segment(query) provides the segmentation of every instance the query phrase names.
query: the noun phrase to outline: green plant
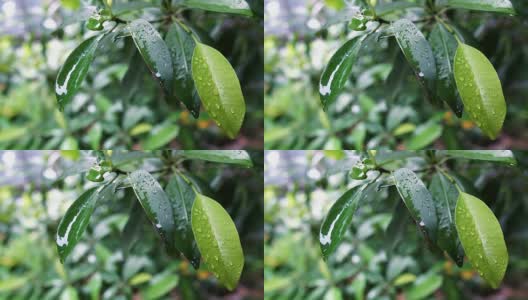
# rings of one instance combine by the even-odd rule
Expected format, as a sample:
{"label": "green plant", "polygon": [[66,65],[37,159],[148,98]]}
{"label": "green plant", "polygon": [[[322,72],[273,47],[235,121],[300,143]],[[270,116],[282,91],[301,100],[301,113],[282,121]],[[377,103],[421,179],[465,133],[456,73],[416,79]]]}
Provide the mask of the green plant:
{"label": "green plant", "polygon": [[[369,8],[352,17],[351,29],[365,31],[364,26],[357,28],[358,19],[363,24],[375,21],[378,25],[370,31],[345,43],[332,57],[321,75],[319,83],[319,93],[324,110],[334,101],[343,89],[365,40],[369,37],[376,41],[381,35],[394,36],[403,54],[416,78],[423,88],[426,96],[432,104],[446,103],[458,117],[462,117],[463,110],[489,138],[495,139],[501,130],[506,114],[506,105],[499,78],[493,66],[482,52],[466,44],[469,43],[450,21],[445,11],[458,8],[515,15],[515,9],[510,1],[487,0],[483,1],[461,0],[452,0],[439,1],[429,0],[422,3],[396,2],[377,7],[375,2],[365,1]],[[388,20],[384,16],[398,10],[414,7],[422,5],[425,14],[422,19],[412,21],[408,19]],[[423,30],[429,32],[428,39],[414,23],[423,23]],[[402,69],[394,68],[392,76],[401,76]]]}

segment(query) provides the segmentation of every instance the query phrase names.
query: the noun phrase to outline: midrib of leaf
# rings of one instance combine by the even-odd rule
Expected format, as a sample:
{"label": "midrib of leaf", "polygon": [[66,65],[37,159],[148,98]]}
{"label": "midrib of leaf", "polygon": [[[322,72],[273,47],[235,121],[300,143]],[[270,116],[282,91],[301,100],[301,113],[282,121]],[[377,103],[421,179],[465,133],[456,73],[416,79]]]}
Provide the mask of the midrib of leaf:
{"label": "midrib of leaf", "polygon": [[[470,221],[475,229],[476,233],[477,238],[478,237],[477,241],[474,241],[475,245],[476,244],[485,252],[484,255],[488,256],[488,252],[487,249],[482,241],[482,233],[480,229],[477,225],[476,218],[475,220],[474,214],[470,213],[468,214],[472,217],[470,217]],[[470,209],[466,202],[466,208],[468,211],[468,213]]]}
{"label": "midrib of leaf", "polygon": [[[446,58],[449,68],[450,75],[451,74],[453,74],[453,69],[452,64],[450,60],[450,54],[448,49],[446,39],[445,41],[444,35],[442,32],[440,35],[442,43],[442,45],[444,49],[446,54]],[[439,29],[442,30],[444,29]]]}
{"label": "midrib of leaf", "polygon": [[[187,61],[187,56],[184,49],[183,41],[181,40],[179,32],[178,31],[177,37],[177,41],[178,39],[179,43],[184,59],[184,66],[187,72],[189,72],[189,69]],[[177,26],[179,26],[178,24]]]}
{"label": "midrib of leaf", "polygon": [[212,67],[214,63],[214,60],[210,58],[210,56],[204,52],[202,52],[205,60],[207,60],[207,68],[211,77],[213,82],[212,86],[216,91],[218,93],[213,93],[214,95],[218,95],[218,97],[222,105],[220,105],[220,109],[224,112],[226,112],[224,109],[224,103],[222,100],[221,102],[222,98],[220,95],[220,91],[217,85],[218,81],[218,79],[215,74],[215,72],[212,72]]}
{"label": "midrib of leaf", "polygon": [[[480,99],[483,99],[482,95],[483,95],[481,88],[480,81],[476,80],[477,76],[473,69],[473,66],[475,62],[471,57],[470,55],[465,55],[468,53],[464,50],[462,50],[464,54],[465,59],[467,62],[470,70],[469,71],[470,74],[472,78],[473,83],[474,82],[477,89],[478,95]],[[482,105],[486,104],[488,103],[482,103]],[[485,127],[489,127],[487,125],[487,123]]]}
{"label": "midrib of leaf", "polygon": [[184,211],[185,218],[187,222],[189,222],[188,213],[186,206],[186,203],[183,196],[182,190],[178,184],[178,194],[180,195],[180,199],[182,200]]}
{"label": "midrib of leaf", "polygon": [[[223,262],[224,260],[223,258],[225,254],[217,240],[218,234],[218,233],[212,225],[212,222],[208,222],[209,227],[211,228],[211,232],[212,232],[214,236],[213,243],[222,255],[219,257],[219,261],[221,259]],[[212,219],[207,210],[204,209],[204,211],[207,216],[209,220],[213,220]],[[212,200],[210,201],[215,201],[213,200]]]}
{"label": "midrib of leaf", "polygon": [[446,189],[444,185],[444,182],[440,176],[441,188],[442,186],[442,191],[444,194],[444,198],[447,205],[448,214],[450,222],[453,223],[453,219],[452,217],[450,205],[449,201],[447,197],[447,193]]}

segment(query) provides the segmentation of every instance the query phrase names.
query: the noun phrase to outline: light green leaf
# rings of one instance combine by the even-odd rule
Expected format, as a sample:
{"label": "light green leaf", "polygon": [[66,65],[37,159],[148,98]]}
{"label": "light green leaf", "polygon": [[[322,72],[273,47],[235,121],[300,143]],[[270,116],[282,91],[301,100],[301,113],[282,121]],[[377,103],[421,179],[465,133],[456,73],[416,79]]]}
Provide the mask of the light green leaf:
{"label": "light green leaf", "polygon": [[164,272],[166,273],[159,274],[152,278],[151,283],[147,289],[142,292],[143,299],[148,300],[158,299],[167,294],[177,286],[179,282],[179,277],[176,275],[168,272]]}
{"label": "light green leaf", "polygon": [[448,156],[448,157],[469,159],[472,160],[476,160],[494,162],[507,164],[511,166],[516,166],[517,162],[513,153],[511,150],[442,150],[437,152],[438,154]]}
{"label": "light green leaf", "polygon": [[185,6],[191,8],[196,8],[216,12],[245,15],[246,16],[252,16],[253,14],[249,4],[246,0],[218,0],[214,1],[206,0],[183,0],[182,3]]}
{"label": "light green leaf", "polygon": [[319,93],[321,102],[325,111],[331,103],[334,102],[337,97],[344,87],[351,73],[352,67],[356,60],[360,49],[364,40],[368,35],[362,35],[364,36],[354,38],[348,41],[336,51],[324,69],[320,78],[319,87]]}
{"label": "light green leaf", "polygon": [[197,244],[202,256],[203,260],[210,270],[227,289],[233,290],[238,283],[244,264],[244,257],[238,233],[234,223],[230,216],[218,202],[201,194],[197,194],[192,209],[192,227]]}
{"label": "light green leaf", "polygon": [[61,294],[60,299],[61,300],[78,300],[79,298],[77,290],[73,287],[71,286],[67,286],[63,291]]}
{"label": "light green leaf", "polygon": [[459,44],[455,57],[454,69],[456,84],[464,105],[465,109],[469,116],[486,135],[494,140],[500,132],[506,115],[506,105],[500,80],[493,66],[487,58],[478,50],[470,46],[463,44]]}
{"label": "light green leaf", "polygon": [[195,89],[192,74],[192,58],[195,46],[195,42],[187,28],[183,28],[178,22],[174,22],[170,27],[165,39],[167,45],[171,54],[174,74],[173,91],[173,96],[183,102],[187,108],[195,118],[198,118],[200,109],[200,102],[198,97],[194,97]]}
{"label": "light green leaf", "polygon": [[171,59],[171,53],[157,30],[148,22],[142,19],[138,19],[131,22],[128,26],[128,28],[135,44],[147,66],[153,75],[160,83],[165,93],[169,98],[172,94],[173,72],[173,67]]}
{"label": "light green leaf", "polygon": [[197,247],[192,230],[191,217],[191,212],[195,197],[195,193],[190,185],[181,175],[174,173],[169,180],[166,188],[166,192],[172,206],[175,224],[175,237],[176,247],[180,250],[196,269],[199,267],[200,261],[200,254]]}
{"label": "light green leaf", "polygon": [[80,1],[81,0],[60,0],[61,4],[66,8],[73,10],[75,10],[79,9],[81,4]]}
{"label": "light green leaf", "polygon": [[413,136],[405,143],[406,148],[410,150],[419,150],[424,148],[432,143],[442,135],[443,127],[435,122],[430,121],[417,127],[415,131]]}
{"label": "light green leaf", "polygon": [[201,160],[213,162],[230,164],[234,164],[246,167],[252,167],[253,165],[251,158],[247,151],[241,150],[181,150],[183,151],[178,151],[178,155],[186,159],[197,160]]}
{"label": "light green leaf", "polygon": [[218,51],[211,47],[201,43],[197,43],[193,53],[192,64],[192,74],[198,94],[201,99],[205,109],[216,122],[219,127],[223,129],[230,138],[235,138],[239,131],[243,121],[246,109],[245,103],[238,78],[235,71],[232,67],[227,59]]}
{"label": "light green leaf", "polygon": [[8,142],[19,139],[20,138],[28,134],[29,130],[25,127],[11,127],[7,128],[2,128],[0,132],[0,142]]}
{"label": "light green leaf", "polygon": [[435,208],[435,204],[431,194],[427,189],[425,185],[414,172],[406,168],[402,168],[397,170],[393,173],[397,189],[400,196],[415,221],[424,234],[426,238],[435,244],[436,240],[438,222]]}
{"label": "light green leaf", "polygon": [[4,293],[13,291],[23,287],[25,285],[26,285],[29,280],[31,280],[31,276],[25,275],[23,276],[10,276],[6,278],[3,278],[0,282],[0,293]]}
{"label": "light green leaf", "polygon": [[460,192],[457,203],[455,216],[456,226],[460,240],[467,256],[472,265],[479,273],[493,288],[497,288],[500,284],[504,276],[508,263],[508,254],[502,230],[496,217],[487,205],[479,199],[467,193]]}
{"label": "light green leaf", "polygon": [[415,300],[424,299],[428,296],[435,292],[437,289],[441,287],[443,281],[443,277],[433,273],[431,273],[418,277],[411,288],[405,293],[405,299],[410,300]]}
{"label": "light green leaf", "polygon": [[151,134],[142,144],[142,148],[146,150],[151,150],[158,149],[162,147],[170,142],[179,135],[179,126],[170,123],[166,123],[159,126],[153,129]]}
{"label": "light green leaf", "polygon": [[129,280],[129,284],[132,286],[135,286],[140,285],[151,280],[152,279],[152,275],[149,273],[139,273],[135,275]]}
{"label": "light green leaf", "polygon": [[68,57],[58,73],[55,84],[55,92],[60,111],[63,110],[65,105],[69,103],[80,87],[87,74],[89,68],[94,58],[96,50],[100,41],[105,35],[99,35],[90,38],[81,43]]}
{"label": "light green leaf", "polygon": [[174,234],[175,226],[174,217],[170,200],[156,179],[149,173],[143,170],[136,170],[128,176],[133,189],[147,216],[158,232],[165,243],[169,251],[174,250]]}
{"label": "light green leaf", "polygon": [[512,4],[510,0],[442,0],[437,4],[442,5],[447,5],[454,8],[460,8],[481,11],[485,11],[502,13],[506,13],[512,15],[516,13]]}

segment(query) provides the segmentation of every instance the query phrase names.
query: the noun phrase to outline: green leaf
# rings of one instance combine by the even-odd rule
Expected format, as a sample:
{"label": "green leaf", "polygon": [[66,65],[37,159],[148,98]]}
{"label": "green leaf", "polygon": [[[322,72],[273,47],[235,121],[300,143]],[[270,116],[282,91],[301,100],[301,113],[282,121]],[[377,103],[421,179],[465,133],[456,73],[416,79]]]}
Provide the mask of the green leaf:
{"label": "green leaf", "polygon": [[391,28],[400,47],[405,57],[419,81],[426,89],[429,98],[433,97],[431,92],[435,91],[436,73],[436,67],[435,58],[431,47],[420,30],[409,20],[405,19],[400,19],[392,24]]}
{"label": "green leaf", "polygon": [[166,193],[171,203],[175,224],[175,238],[176,246],[185,256],[191,263],[196,270],[199,266],[200,262],[200,254],[197,247],[192,230],[191,217],[191,210],[195,197],[195,193],[190,185],[183,177],[176,173],[174,173],[169,180],[166,189]]}
{"label": "green leaf", "polygon": [[0,282],[0,293],[5,293],[20,289],[24,287],[27,283],[27,282],[31,280],[31,276],[27,275],[23,275],[25,276],[10,276],[6,278],[3,278]]}
{"label": "green leaf", "polygon": [[142,294],[143,299],[149,300],[154,299],[158,299],[168,293],[172,290],[178,285],[179,279],[177,275],[169,273],[170,272],[166,272],[161,274],[157,275],[150,281],[151,283],[149,286]]}
{"label": "green leaf", "polygon": [[61,262],[65,261],[67,257],[72,251],[82,236],[88,225],[96,203],[99,199],[103,200],[113,194],[115,186],[114,184],[108,184],[96,188],[96,187],[90,189],[86,191],[70,206],[60,222],[57,230],[56,239],[57,249]]}
{"label": "green leaf", "polygon": [[368,194],[367,187],[374,186],[369,183],[354,187],[346,192],[333,204],[322,223],[320,229],[319,241],[322,254],[325,261],[333,251],[334,252],[341,242],[362,199]]}
{"label": "green leaf", "polygon": [[66,8],[73,10],[75,10],[79,9],[81,5],[80,0],[60,0],[61,4]]}
{"label": "green leaf", "polygon": [[216,122],[219,127],[223,129],[230,138],[235,138],[239,131],[243,121],[246,109],[244,100],[239,81],[235,71],[232,67],[227,59],[218,51],[211,47],[201,43],[197,43],[193,53],[192,64],[192,74],[198,94],[201,99],[205,109]]}
{"label": "green leaf", "polygon": [[149,173],[143,170],[136,170],[128,176],[133,189],[147,216],[158,232],[165,243],[169,251],[174,250],[174,235],[175,225],[171,202],[156,179]]}
{"label": "green leaf", "polygon": [[502,127],[506,114],[506,105],[500,80],[493,66],[487,58],[478,50],[470,46],[463,44],[459,44],[455,57],[454,69],[456,84],[464,105],[465,109],[470,117],[484,133],[492,139],[496,138]]}
{"label": "green leaf", "polygon": [[[141,205],[139,201],[134,201],[131,209],[129,213],[129,218],[123,229],[121,236],[121,246],[126,254],[135,244],[140,237],[142,225],[147,223],[146,218]],[[133,195],[130,196],[133,197]]]}
{"label": "green leaf", "polygon": [[252,167],[253,165],[251,158],[247,151],[241,150],[182,150],[177,152],[178,155],[186,159],[197,160],[201,160],[220,163],[233,164],[240,165],[246,167]]}
{"label": "green leaf", "polygon": [[29,133],[29,129],[25,127],[10,127],[8,128],[2,128],[0,132],[0,143],[8,142],[19,139],[20,138],[27,135]]}
{"label": "green leaf", "polygon": [[171,59],[171,53],[157,30],[148,22],[142,19],[138,19],[131,22],[128,27],[134,42],[149,69],[153,75],[160,83],[165,93],[169,98],[172,94],[173,70]]}
{"label": "green leaf", "polygon": [[215,1],[205,0],[184,0],[181,5],[191,8],[196,8],[209,11],[227,13],[234,14],[238,14],[248,16],[252,16],[253,14],[249,4],[246,0],[219,0]]}
{"label": "green leaf", "polygon": [[194,117],[198,119],[200,108],[200,103],[199,98],[193,96],[195,89],[192,74],[192,58],[195,46],[195,42],[187,28],[183,28],[177,21],[171,25],[165,39],[165,41],[171,54],[174,75],[173,88],[173,96],[182,101]]}
{"label": "green leaf", "polygon": [[61,300],[78,300],[79,298],[77,290],[73,287],[71,286],[67,286],[63,291],[61,294],[60,299]]}
{"label": "green leaf", "polygon": [[100,41],[105,35],[99,35],[90,38],[81,43],[68,57],[58,73],[55,84],[55,92],[60,111],[63,110],[65,105],[69,103],[80,87],[87,74],[89,68],[94,58],[96,50]]}
{"label": "green leaf", "polygon": [[410,300],[415,300],[424,299],[428,296],[435,292],[437,289],[441,287],[443,281],[443,277],[434,273],[430,273],[417,278],[413,285],[405,294],[405,299]]}
{"label": "green leaf", "polygon": [[171,142],[174,138],[178,136],[179,132],[179,126],[170,123],[166,123],[154,128],[149,136],[142,144],[142,148],[146,150],[151,150],[158,149]]}
{"label": "green leaf", "polygon": [[396,186],[401,198],[407,207],[412,217],[418,225],[428,240],[435,242],[436,238],[438,222],[435,209],[435,204],[431,194],[427,189],[425,185],[414,172],[406,168],[402,168],[397,170],[393,173],[396,184]]}
{"label": "green leaf", "polygon": [[508,263],[508,254],[502,230],[496,217],[486,204],[479,199],[469,194],[461,192],[458,199],[455,216],[456,226],[462,245],[469,260],[479,273],[493,288],[497,288],[500,284],[504,276]]}
{"label": "green leaf", "polygon": [[212,272],[227,289],[232,290],[235,288],[239,280],[244,264],[244,257],[238,233],[234,223],[230,216],[218,202],[201,194],[197,194],[192,209],[192,228],[197,244],[202,256],[203,260]]}
{"label": "green leaf", "polygon": [[319,87],[319,93],[321,102],[324,110],[335,100],[344,87],[351,73],[352,67],[356,60],[361,46],[367,35],[363,35],[352,39],[348,41],[336,51],[324,69],[320,78]]}
{"label": "green leaf", "polygon": [[453,73],[454,68],[453,66],[455,53],[458,45],[455,38],[441,23],[437,23],[433,28],[429,37],[429,42],[432,48],[436,63],[437,77],[438,81],[436,85],[436,94],[439,99],[447,103],[449,106],[458,117],[462,117],[463,108],[463,104],[458,94]]}
{"label": "green leaf", "polygon": [[463,263],[464,253],[457,234],[455,222],[455,209],[459,193],[455,185],[448,180],[442,173],[436,173],[432,178],[429,189],[436,205],[436,209],[438,220],[438,235],[437,244],[441,250],[445,250],[457,265],[461,267]]}
{"label": "green leaf", "polygon": [[441,136],[443,130],[442,126],[434,122],[430,121],[417,127],[415,131],[413,136],[405,144],[406,148],[410,150],[419,150],[424,148],[432,143]]}
{"label": "green leaf", "polygon": [[517,165],[517,162],[513,153],[511,150],[442,150],[437,152],[438,154],[448,156],[448,157],[469,159],[472,160],[476,160],[494,162],[507,164],[511,166]]}
{"label": "green leaf", "polygon": [[442,0],[438,5],[447,5],[454,8],[460,8],[481,11],[495,12],[502,13],[506,13],[512,15],[516,13],[512,4],[510,0]]}

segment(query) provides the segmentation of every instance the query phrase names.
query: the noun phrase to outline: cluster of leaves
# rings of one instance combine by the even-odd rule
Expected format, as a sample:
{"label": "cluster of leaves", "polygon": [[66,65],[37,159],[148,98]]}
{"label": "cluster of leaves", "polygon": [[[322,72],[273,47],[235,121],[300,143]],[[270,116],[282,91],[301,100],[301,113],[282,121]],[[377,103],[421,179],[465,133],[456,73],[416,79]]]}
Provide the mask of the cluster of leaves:
{"label": "cluster of leaves", "polygon": [[[522,283],[527,275],[523,265],[526,261],[522,256],[526,248],[522,235],[526,232],[523,219],[528,207],[524,184],[526,165],[526,153],[515,153],[515,161],[511,153],[462,151],[458,152],[411,152],[407,151],[367,153],[331,151],[305,151],[289,157],[281,153],[279,163],[272,166],[279,172],[266,174],[268,182],[265,189],[265,299],[429,299],[433,296],[451,299],[467,299],[501,292],[489,288],[497,283],[508,262],[503,289],[523,290]],[[432,239],[428,227],[436,216],[436,230]],[[272,178],[287,171],[288,183]],[[468,257],[462,266],[454,267],[461,259],[457,254]],[[445,206],[450,204],[451,220]],[[303,283],[295,286],[289,285],[291,281]],[[417,215],[423,218],[423,225],[416,219]],[[384,170],[372,170],[374,164]],[[304,168],[298,162],[304,159]],[[517,166],[511,166],[516,160]]]}
{"label": "cluster of leaves", "polygon": [[[351,70],[365,39],[380,29],[394,36],[413,72],[424,89],[427,97],[431,103],[445,102],[459,118],[464,110],[483,132],[492,139],[496,138],[502,127],[506,113],[506,106],[499,78],[492,64],[480,51],[466,44],[465,37],[448,24],[449,20],[444,13],[448,8],[460,8],[501,13],[515,14],[511,1],[484,0],[486,1],[459,0],[455,1],[424,1],[425,9],[429,14],[425,20],[434,24],[427,40],[424,35],[412,21],[407,19],[400,19],[383,28],[383,23],[390,23],[376,15],[375,3],[368,1],[370,8],[367,15],[367,20],[380,22],[378,27],[369,33],[350,40],[346,43],[333,55],[321,76],[319,86],[319,92],[324,110],[336,99],[350,76]],[[394,68],[392,77],[400,77],[402,70]],[[367,27],[358,28],[354,18],[351,24],[353,30],[363,30]],[[361,21],[366,19],[361,15]]]}

